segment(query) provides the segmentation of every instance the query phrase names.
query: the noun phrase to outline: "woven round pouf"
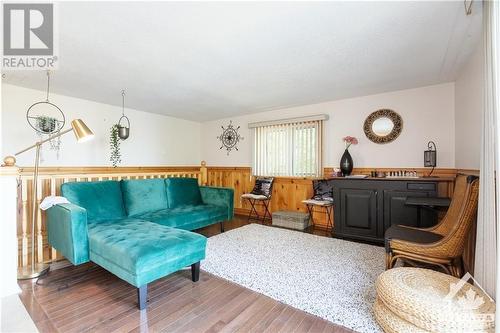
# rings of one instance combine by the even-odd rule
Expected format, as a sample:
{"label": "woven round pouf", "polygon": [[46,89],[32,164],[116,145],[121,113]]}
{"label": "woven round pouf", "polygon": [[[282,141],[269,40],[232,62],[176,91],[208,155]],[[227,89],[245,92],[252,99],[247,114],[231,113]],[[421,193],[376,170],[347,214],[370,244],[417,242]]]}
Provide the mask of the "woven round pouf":
{"label": "woven round pouf", "polygon": [[378,278],[376,284],[377,299],[391,312],[396,316],[421,329],[432,332],[447,332],[451,333],[466,332],[494,332],[494,325],[495,303],[479,288],[452,276],[426,269],[404,267],[391,269],[381,274]]}
{"label": "woven round pouf", "polygon": [[429,332],[418,327],[399,317],[386,307],[384,303],[377,298],[375,302],[373,307],[374,315],[378,323],[386,333],[427,333]]}

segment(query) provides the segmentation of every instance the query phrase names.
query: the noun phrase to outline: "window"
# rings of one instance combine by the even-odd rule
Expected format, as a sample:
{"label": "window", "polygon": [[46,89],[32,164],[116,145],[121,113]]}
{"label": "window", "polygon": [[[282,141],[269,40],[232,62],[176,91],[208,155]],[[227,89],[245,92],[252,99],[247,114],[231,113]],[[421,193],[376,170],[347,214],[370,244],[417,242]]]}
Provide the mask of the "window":
{"label": "window", "polygon": [[309,117],[300,121],[300,119],[278,122],[268,122],[257,124],[250,124],[250,128],[254,128],[253,171],[254,175],[263,176],[320,176],[322,172],[322,127],[325,116],[312,120]]}

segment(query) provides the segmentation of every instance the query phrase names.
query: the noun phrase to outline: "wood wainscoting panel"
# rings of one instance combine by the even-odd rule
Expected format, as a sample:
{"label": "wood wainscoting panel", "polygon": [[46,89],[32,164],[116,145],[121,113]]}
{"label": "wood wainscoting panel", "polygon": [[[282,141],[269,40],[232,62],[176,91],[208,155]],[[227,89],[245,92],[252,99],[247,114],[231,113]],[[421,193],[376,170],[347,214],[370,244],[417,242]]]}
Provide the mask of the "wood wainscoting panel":
{"label": "wood wainscoting panel", "polygon": [[[247,200],[242,200],[241,195],[247,193],[251,192],[255,183],[255,178],[252,174],[251,167],[207,167],[207,173],[208,177],[207,184],[211,186],[217,186],[230,187],[234,189],[234,202],[235,212],[239,214],[248,214],[251,207]],[[307,208],[301,201],[311,198],[313,194],[312,183],[312,178],[292,177],[275,177],[270,208],[271,212],[282,210],[307,212]],[[322,211],[314,211],[314,220],[318,227],[326,228],[326,214]],[[259,206],[257,210],[263,215],[263,209]]]}
{"label": "wood wainscoting panel", "polygon": [[[220,186],[233,188],[235,192],[234,199],[235,212],[239,214],[248,214],[250,210],[250,206],[247,201],[240,198],[242,194],[251,192],[255,182],[255,178],[250,167],[209,167],[207,169],[207,184],[211,186]],[[315,178],[299,177],[275,177],[275,179],[270,207],[270,212],[282,210],[307,212],[306,206],[302,204],[302,200],[311,198],[313,194],[312,181]],[[438,195],[444,197],[449,197],[453,194],[454,179],[457,173],[456,169],[447,169],[441,168],[435,170],[433,174],[438,177]],[[369,175],[371,171],[375,169],[381,171],[390,172],[388,171],[410,170],[410,168],[354,168],[353,174],[364,174]],[[316,225],[321,228],[326,228],[327,224],[326,213],[322,210],[316,210],[313,215]],[[420,176],[428,174],[429,169],[425,168],[411,168],[416,171]],[[324,170],[325,179],[333,173],[333,168],[327,166]],[[259,207],[258,212],[263,213],[262,207]]]}

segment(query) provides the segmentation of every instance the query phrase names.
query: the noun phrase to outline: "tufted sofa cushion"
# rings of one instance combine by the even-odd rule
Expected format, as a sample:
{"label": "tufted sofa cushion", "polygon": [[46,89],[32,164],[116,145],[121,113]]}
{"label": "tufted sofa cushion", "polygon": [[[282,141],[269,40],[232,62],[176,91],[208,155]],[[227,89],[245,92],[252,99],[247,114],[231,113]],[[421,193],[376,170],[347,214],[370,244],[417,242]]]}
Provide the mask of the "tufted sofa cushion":
{"label": "tufted sofa cushion", "polygon": [[164,209],[168,207],[165,183],[165,179],[158,179],[123,180],[122,179],[121,185],[125,207],[128,215],[130,216],[134,216],[148,212]]}
{"label": "tufted sofa cushion", "polygon": [[71,182],[62,184],[61,189],[62,195],[68,199],[71,203],[84,208],[87,212],[88,221],[92,221],[121,218],[126,216],[125,210],[122,198],[122,194],[120,184],[118,181],[97,181],[95,182]]}
{"label": "tufted sofa cushion", "polygon": [[205,258],[206,237],[196,233],[164,226],[151,222],[138,219],[126,218],[127,219],[101,221],[97,223],[89,223],[88,228],[90,251],[90,259],[135,286],[139,286],[176,271],[181,267],[186,266]]}
{"label": "tufted sofa cushion", "polygon": [[170,209],[165,209],[147,213],[137,216],[138,218],[154,222],[166,226],[189,230],[193,230],[198,229],[207,225],[206,221],[222,221],[227,219],[227,207],[215,205],[203,204],[199,205],[185,205]]}

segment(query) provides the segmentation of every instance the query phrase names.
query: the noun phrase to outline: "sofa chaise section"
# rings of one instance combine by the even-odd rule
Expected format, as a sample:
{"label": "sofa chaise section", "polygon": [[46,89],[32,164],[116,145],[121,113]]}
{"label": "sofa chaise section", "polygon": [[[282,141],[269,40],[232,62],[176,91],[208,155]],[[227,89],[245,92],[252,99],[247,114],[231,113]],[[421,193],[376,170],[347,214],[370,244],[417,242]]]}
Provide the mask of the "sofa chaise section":
{"label": "sofa chaise section", "polygon": [[[90,255],[90,260],[111,272],[139,289],[143,289],[142,294],[146,294],[147,284],[175,272],[184,267],[192,265],[193,275],[193,281],[197,282],[199,275],[199,262],[205,258],[206,238],[196,233],[174,228],[162,226],[152,222],[135,219],[113,220],[90,223],[88,227]],[[140,308],[145,307],[145,300],[139,297]]]}

